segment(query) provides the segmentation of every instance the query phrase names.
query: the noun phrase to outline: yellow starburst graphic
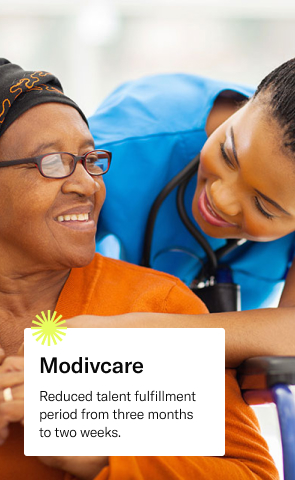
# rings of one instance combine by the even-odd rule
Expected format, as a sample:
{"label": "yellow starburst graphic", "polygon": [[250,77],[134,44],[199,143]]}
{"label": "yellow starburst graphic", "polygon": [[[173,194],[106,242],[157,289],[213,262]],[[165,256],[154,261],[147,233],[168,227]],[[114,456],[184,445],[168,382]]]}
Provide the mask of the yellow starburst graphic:
{"label": "yellow starburst graphic", "polygon": [[64,320],[60,321],[62,317],[62,314],[55,318],[57,313],[55,310],[51,318],[51,313],[49,309],[47,318],[43,310],[41,313],[43,318],[38,315],[36,317],[39,321],[34,320],[31,322],[39,326],[37,327],[31,327],[32,330],[37,330],[33,334],[33,336],[37,336],[36,341],[38,341],[43,338],[42,345],[44,345],[47,338],[47,345],[49,346],[51,345],[50,341],[52,337],[52,339],[54,344],[57,345],[56,338],[61,342],[63,338],[59,335],[65,336],[67,332],[60,331],[68,328],[65,326],[59,326],[67,322]]}

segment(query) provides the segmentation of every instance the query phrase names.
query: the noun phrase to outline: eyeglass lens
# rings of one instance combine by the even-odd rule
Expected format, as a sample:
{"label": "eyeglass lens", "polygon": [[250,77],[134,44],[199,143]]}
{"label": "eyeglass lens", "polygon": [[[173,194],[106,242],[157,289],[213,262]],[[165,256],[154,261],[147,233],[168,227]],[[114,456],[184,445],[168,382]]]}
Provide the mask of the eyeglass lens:
{"label": "eyeglass lens", "polygon": [[[74,164],[75,166],[74,158],[72,155],[65,153],[55,153],[53,154],[49,154],[42,158],[41,166],[42,172],[46,177],[53,178],[61,178],[70,175],[74,170]],[[101,151],[93,151],[86,155],[86,161],[85,163],[86,169],[90,175],[100,175],[106,172],[108,168],[109,164],[109,159],[108,154]]]}

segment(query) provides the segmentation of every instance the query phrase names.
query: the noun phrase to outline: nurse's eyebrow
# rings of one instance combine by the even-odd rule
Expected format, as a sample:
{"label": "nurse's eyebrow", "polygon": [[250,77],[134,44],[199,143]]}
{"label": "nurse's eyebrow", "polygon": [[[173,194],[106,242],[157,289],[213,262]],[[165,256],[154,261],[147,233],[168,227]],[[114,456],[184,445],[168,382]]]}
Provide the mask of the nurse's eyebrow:
{"label": "nurse's eyebrow", "polygon": [[279,210],[286,214],[286,215],[290,216],[292,215],[283,208],[276,202],[265,195],[258,190],[256,189],[254,189],[256,193],[257,193],[265,200],[271,204]]}
{"label": "nurse's eyebrow", "polygon": [[233,127],[231,127],[230,130],[231,139],[232,143],[232,149],[235,160],[238,166],[239,168],[240,166],[240,164],[238,158],[236,149],[234,136]]}

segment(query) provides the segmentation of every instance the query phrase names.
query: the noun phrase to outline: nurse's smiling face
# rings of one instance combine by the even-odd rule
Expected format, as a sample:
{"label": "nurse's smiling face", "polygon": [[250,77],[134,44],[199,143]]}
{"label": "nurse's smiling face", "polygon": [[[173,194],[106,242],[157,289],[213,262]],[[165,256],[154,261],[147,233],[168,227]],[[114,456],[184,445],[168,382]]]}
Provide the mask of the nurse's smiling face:
{"label": "nurse's smiling face", "polygon": [[295,231],[295,159],[282,149],[282,133],[278,125],[267,114],[257,100],[248,103],[224,123],[209,137],[202,150],[197,186],[193,202],[193,214],[197,222],[205,233],[215,238],[243,238],[256,241],[268,241],[277,239]]}

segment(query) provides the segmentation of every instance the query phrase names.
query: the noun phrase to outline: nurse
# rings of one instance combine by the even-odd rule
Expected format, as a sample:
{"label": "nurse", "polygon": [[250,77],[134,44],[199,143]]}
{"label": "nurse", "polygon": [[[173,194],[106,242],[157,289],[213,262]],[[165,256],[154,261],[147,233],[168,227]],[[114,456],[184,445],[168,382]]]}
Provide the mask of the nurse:
{"label": "nurse", "polygon": [[[224,245],[226,239],[247,239],[246,243],[224,258],[233,271],[234,282],[241,284],[243,311],[201,317],[158,316],[154,318],[149,315],[130,318],[130,324],[136,321],[156,327],[166,321],[168,326],[191,326],[220,326],[226,328],[228,366],[236,366],[244,359],[254,355],[294,355],[294,295],[295,267],[291,266],[294,254],[295,236],[295,201],[294,196],[295,174],[295,58],[272,71],[261,83],[254,94],[251,88],[189,75],[163,75],[145,78],[122,85],[102,103],[89,122],[96,144],[114,151],[113,171],[106,182],[108,194],[99,222],[99,236],[112,233],[119,237],[126,260],[136,263],[141,261],[144,232],[149,212],[154,200],[170,179],[201,151],[196,189],[194,179],[187,190],[186,205],[191,205],[195,222],[215,250]],[[151,249],[151,266],[177,275],[189,285],[200,269],[203,253],[202,249],[186,231],[177,214],[174,193],[165,200],[159,211]],[[284,285],[278,308],[271,308],[277,300]]]}

